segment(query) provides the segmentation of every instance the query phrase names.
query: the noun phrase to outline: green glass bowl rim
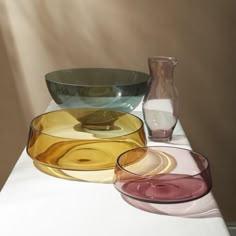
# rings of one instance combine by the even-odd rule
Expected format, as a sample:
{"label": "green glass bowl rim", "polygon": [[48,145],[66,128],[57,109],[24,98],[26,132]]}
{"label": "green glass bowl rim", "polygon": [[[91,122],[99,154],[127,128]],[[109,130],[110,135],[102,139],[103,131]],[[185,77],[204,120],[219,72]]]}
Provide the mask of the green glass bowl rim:
{"label": "green glass bowl rim", "polygon": [[[106,87],[129,86],[141,84],[146,83],[150,77],[148,73],[141,71],[132,70],[126,69],[117,68],[101,67],[78,67],[80,68],[73,67],[75,68],[70,68],[60,69],[49,72],[45,74],[45,80],[52,83],[64,85],[68,86],[81,87],[102,87],[106,86]],[[51,75],[62,72],[72,71],[71,72],[78,71],[82,70],[99,70],[108,71],[108,70],[120,72],[124,72],[131,73],[133,72],[146,77],[146,80],[141,81],[138,83],[121,84],[107,85],[98,85],[100,84],[94,85],[89,85],[91,84],[83,85],[75,84],[62,82],[51,78]]]}

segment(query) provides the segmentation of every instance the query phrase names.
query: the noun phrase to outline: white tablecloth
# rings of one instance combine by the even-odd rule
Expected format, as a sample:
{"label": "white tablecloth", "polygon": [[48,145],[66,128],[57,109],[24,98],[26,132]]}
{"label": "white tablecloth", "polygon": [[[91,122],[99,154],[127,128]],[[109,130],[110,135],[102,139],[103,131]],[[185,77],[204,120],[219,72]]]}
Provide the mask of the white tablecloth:
{"label": "white tablecloth", "polygon": [[[171,210],[162,205],[162,214],[151,213],[134,207],[123,200],[112,184],[90,183],[60,179],[43,174],[34,167],[32,161],[28,156],[24,150],[0,194],[0,235],[3,236],[69,236],[77,235],[86,236],[94,235],[111,236],[131,235],[142,236],[160,236],[164,235],[199,236],[203,235],[210,236],[220,236],[229,235],[227,228],[216,203],[211,193],[200,199],[194,201],[179,209]],[[179,123],[175,128],[173,142],[166,144],[148,142],[148,145],[174,145],[185,148],[191,148]],[[52,110],[58,108],[52,102],[47,110]],[[141,112],[136,111],[134,114],[140,116]],[[165,215],[165,212],[170,212],[174,213],[170,215]]]}

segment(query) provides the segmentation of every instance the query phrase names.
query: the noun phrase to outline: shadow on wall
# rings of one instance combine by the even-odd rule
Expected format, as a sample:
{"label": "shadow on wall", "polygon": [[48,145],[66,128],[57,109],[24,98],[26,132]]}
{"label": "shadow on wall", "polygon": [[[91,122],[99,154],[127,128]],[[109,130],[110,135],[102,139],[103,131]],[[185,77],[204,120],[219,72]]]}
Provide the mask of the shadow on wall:
{"label": "shadow on wall", "polygon": [[[131,41],[132,35],[136,33],[135,20],[130,18],[127,11],[121,12],[120,16],[114,18],[113,21],[107,21],[107,14],[111,16],[117,14],[117,6],[119,11],[123,6],[114,2],[111,4],[101,4],[96,2],[84,1],[71,1],[69,5],[66,1],[12,1],[11,0],[1,2],[1,15],[4,40],[8,55],[11,55],[10,62],[12,72],[14,80],[26,121],[29,122],[33,116],[37,115],[43,111],[48,103],[50,98],[45,85],[44,76],[47,72],[58,69],[76,67],[133,67],[138,49],[139,49],[137,42],[142,43],[144,42],[136,37],[136,43]],[[130,45],[130,53],[134,60],[129,60],[124,54],[124,48]],[[146,64],[146,56],[142,63],[135,63],[134,67],[145,68]]]}
{"label": "shadow on wall", "polygon": [[0,127],[1,132],[0,139],[0,149],[1,147],[0,164],[1,168],[0,175],[0,189],[1,189],[14,165],[17,159],[22,151],[25,144],[28,131],[21,105],[17,89],[15,85],[13,72],[10,64],[8,54],[5,47],[1,31],[0,32],[0,46],[1,50],[0,59],[1,77],[0,82],[1,86],[0,101],[0,105],[1,113],[0,120],[1,118]]}
{"label": "shadow on wall", "polygon": [[37,32],[37,28],[33,25],[31,25],[31,22],[23,8],[21,10],[20,6],[24,6],[23,2],[17,2],[11,1],[4,1],[0,2],[2,39],[4,48],[9,58],[8,62],[9,66],[5,69],[11,70],[12,80],[13,80],[20,107],[24,115],[25,121],[28,125],[32,118],[45,109],[45,102],[49,100],[49,96],[47,97],[43,96],[39,98],[40,91],[44,86],[46,91],[44,80],[44,73],[40,64],[40,60],[45,61],[39,57],[41,48],[38,48],[35,38],[39,35],[32,35],[32,32]]}
{"label": "shadow on wall", "polygon": [[[164,4],[157,14],[153,14],[154,12],[145,2],[139,1],[138,8],[126,1],[97,2],[91,1],[71,1],[70,3],[63,1],[14,1],[10,0],[1,2],[1,15],[4,32],[4,40],[8,55],[11,55],[10,62],[14,80],[26,121],[29,123],[32,117],[44,111],[50,99],[44,80],[44,75],[48,72],[58,69],[76,67],[117,67],[127,69],[131,69],[147,71],[147,57],[156,51],[156,43],[147,43],[147,40],[157,40],[158,50],[160,54],[176,54],[176,40],[166,41],[166,38],[173,38],[171,34],[172,22],[168,16],[168,5]],[[157,20],[159,27],[164,29],[162,33],[147,30],[146,26]]]}

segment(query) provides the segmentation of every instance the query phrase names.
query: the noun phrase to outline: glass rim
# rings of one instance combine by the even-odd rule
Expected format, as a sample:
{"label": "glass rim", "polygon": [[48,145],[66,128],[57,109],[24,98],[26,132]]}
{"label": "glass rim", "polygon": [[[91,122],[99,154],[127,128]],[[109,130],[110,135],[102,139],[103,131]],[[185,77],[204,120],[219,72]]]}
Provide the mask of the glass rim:
{"label": "glass rim", "polygon": [[[117,157],[116,164],[121,170],[131,174],[135,176],[141,177],[143,178],[150,179],[153,177],[150,175],[143,175],[137,174],[128,170],[125,168],[120,164],[120,160],[124,154],[129,153],[127,152],[132,152],[136,150],[148,150],[149,148],[153,148],[157,149],[160,148],[164,148],[177,149],[190,152],[191,153],[195,154],[202,158],[206,161],[206,167],[202,170],[198,170],[200,171],[196,174],[192,175],[188,174],[188,176],[184,176],[177,179],[183,179],[189,177],[189,176],[194,177],[198,176],[210,170],[210,164],[208,158],[198,152],[186,148],[171,146],[155,146],[151,145],[151,146],[140,147],[132,149],[129,150],[122,153]],[[171,178],[170,181],[176,178]]]}
{"label": "glass rim", "polygon": [[[75,68],[68,68],[51,71],[45,74],[45,76],[44,76],[46,81],[54,83],[68,86],[81,87],[102,87],[106,86],[109,87],[126,86],[130,86],[136,84],[140,84],[144,83],[148,80],[149,76],[149,74],[145,72],[141,71],[134,70],[128,69],[117,68],[101,67],[77,67],[79,68],[73,67]],[[146,80],[140,80],[140,82],[138,83],[134,83],[124,84],[120,83],[116,84],[98,85],[92,85],[88,83],[84,85],[80,85],[75,83],[70,83],[62,81],[58,81],[58,80],[51,77],[57,73],[61,73],[68,72],[74,73],[82,71],[86,71],[88,73],[96,70],[101,71],[107,72],[110,71],[116,72],[131,73],[136,73],[139,75],[141,75],[147,77]],[[75,76],[78,77],[78,76],[79,75]]]}
{"label": "glass rim", "polygon": [[[111,140],[119,138],[128,136],[140,131],[140,130],[144,128],[144,123],[142,119],[135,115],[130,113],[108,109],[102,108],[69,108],[67,109],[63,109],[51,111],[46,112],[37,116],[33,118],[30,124],[30,130],[33,130],[38,133],[46,136],[55,138],[59,138],[63,140],[76,140],[76,138],[67,138],[49,134],[43,131],[43,130],[41,131],[34,126],[34,122],[39,119],[40,119],[44,116],[47,117],[45,116],[49,115],[53,113],[56,113],[68,111],[88,110],[95,110],[97,111],[101,110],[110,111],[118,113],[125,115],[127,115],[139,121],[140,123],[140,127],[137,129],[126,134],[112,137],[104,138],[99,138],[96,140]],[[85,139],[80,139],[83,140],[87,140]]]}
{"label": "glass rim", "polygon": [[150,56],[149,58],[148,56],[148,61],[158,61],[167,62],[171,61],[175,64],[178,62],[177,58],[173,56]]}

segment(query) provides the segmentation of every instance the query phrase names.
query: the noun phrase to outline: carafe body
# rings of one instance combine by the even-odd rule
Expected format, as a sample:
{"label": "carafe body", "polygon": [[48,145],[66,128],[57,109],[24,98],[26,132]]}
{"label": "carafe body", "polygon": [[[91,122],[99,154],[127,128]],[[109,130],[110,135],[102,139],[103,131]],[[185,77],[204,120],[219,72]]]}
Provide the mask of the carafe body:
{"label": "carafe body", "polygon": [[153,141],[157,141],[162,142],[168,141],[172,139],[172,135],[178,119],[178,95],[177,90],[174,83],[174,69],[177,63],[176,59],[172,57],[152,57],[148,59],[148,64],[149,68],[150,76],[148,83],[148,87],[143,102],[143,110],[144,120],[147,127],[149,139]]}

